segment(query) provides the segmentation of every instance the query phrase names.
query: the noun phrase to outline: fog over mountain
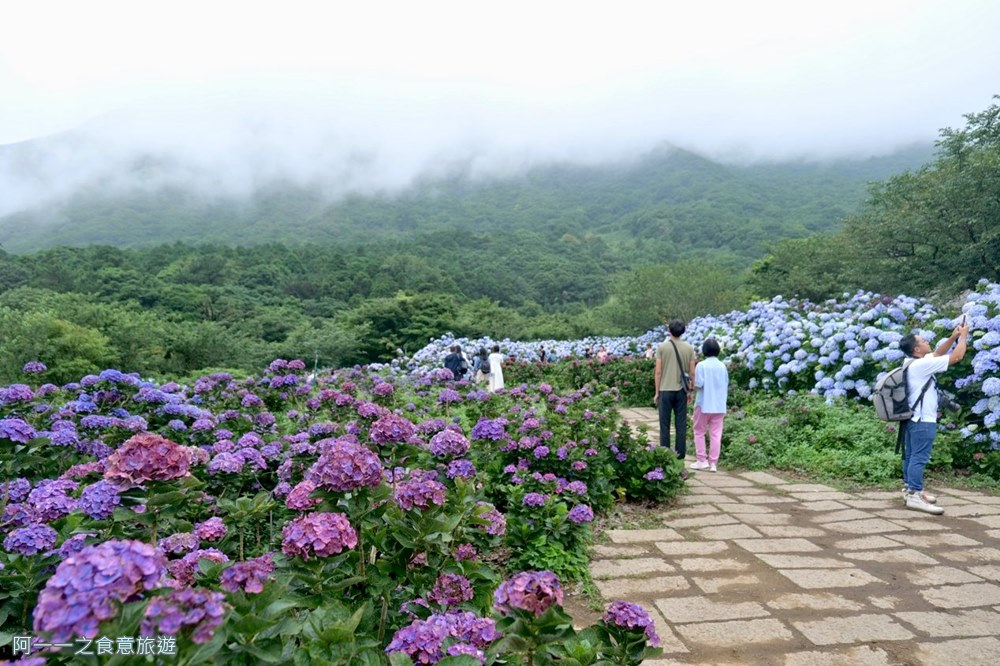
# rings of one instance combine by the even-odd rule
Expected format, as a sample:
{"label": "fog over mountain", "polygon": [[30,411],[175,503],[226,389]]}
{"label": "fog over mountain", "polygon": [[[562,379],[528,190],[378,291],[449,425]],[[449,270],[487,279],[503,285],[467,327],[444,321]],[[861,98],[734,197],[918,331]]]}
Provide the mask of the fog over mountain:
{"label": "fog over mountain", "polygon": [[179,3],[168,12],[111,0],[82,4],[41,1],[16,5],[0,30],[0,217],[64,200],[83,189],[120,193],[178,187],[212,197],[244,197],[275,181],[319,189],[333,201],[347,192],[396,194],[421,176],[460,173],[473,177],[516,174],[534,165],[556,162],[594,164],[634,158],[667,143],[727,162],[878,156],[907,144],[932,142],[941,127],[962,125],[962,115],[988,106],[1000,66],[995,27],[1000,24],[1000,4],[987,0],[854,2],[825,6],[794,2],[678,4],[627,0],[602,10],[556,0],[542,4],[513,1],[501,8],[446,1],[411,6],[376,1],[359,8],[291,0],[278,11],[261,12],[243,2]]}

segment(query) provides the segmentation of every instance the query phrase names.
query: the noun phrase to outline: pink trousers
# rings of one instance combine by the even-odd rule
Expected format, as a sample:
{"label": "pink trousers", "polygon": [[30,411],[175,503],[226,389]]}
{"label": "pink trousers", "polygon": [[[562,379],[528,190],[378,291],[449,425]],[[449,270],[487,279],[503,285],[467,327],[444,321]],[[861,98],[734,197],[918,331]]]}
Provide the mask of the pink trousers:
{"label": "pink trousers", "polygon": [[[694,409],[694,438],[697,460],[701,462],[708,462],[715,465],[720,457],[723,427],[724,413],[717,413],[707,414],[702,412],[700,406]],[[706,459],[705,441],[706,429],[709,434],[710,443],[709,452]]]}

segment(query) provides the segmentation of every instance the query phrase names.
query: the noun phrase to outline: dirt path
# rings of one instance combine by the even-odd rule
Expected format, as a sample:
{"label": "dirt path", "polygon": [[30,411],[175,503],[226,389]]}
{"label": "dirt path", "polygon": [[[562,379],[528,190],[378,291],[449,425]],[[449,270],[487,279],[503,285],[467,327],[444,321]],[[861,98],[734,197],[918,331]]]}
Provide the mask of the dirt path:
{"label": "dirt path", "polygon": [[[935,488],[946,514],[935,516],[904,510],[899,492],[843,492],[821,484],[795,482],[760,472],[733,473],[722,469],[717,473],[699,472],[688,481],[689,491],[672,510],[662,513],[663,527],[643,530],[613,530],[607,533],[611,543],[597,546],[591,564],[592,575],[605,600],[625,599],[643,604],[655,617],[665,652],[664,657],[649,663],[658,666],[681,664],[828,665],[1000,665],[1000,497],[957,489]],[[623,410],[626,420],[650,424],[656,437],[653,409]]]}

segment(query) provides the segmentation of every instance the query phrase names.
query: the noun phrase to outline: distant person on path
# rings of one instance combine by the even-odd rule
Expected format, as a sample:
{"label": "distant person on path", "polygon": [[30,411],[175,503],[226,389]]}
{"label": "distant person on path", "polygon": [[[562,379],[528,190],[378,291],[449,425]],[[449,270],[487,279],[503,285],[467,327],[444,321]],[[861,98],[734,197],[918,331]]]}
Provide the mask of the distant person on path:
{"label": "distant person on path", "polygon": [[924,491],[924,468],[930,459],[937,430],[938,396],[935,376],[964,359],[968,341],[968,325],[963,317],[962,323],[955,328],[950,337],[943,341],[932,354],[930,344],[922,337],[911,333],[900,341],[899,349],[913,360],[906,364],[907,380],[907,392],[913,412],[911,419],[901,424],[904,429],[903,470],[904,483],[903,496],[906,508],[936,515],[942,514],[945,510],[936,504],[936,498]]}
{"label": "distant person on path", "polygon": [[596,355],[596,360],[601,363],[606,363],[609,359],[609,355],[604,346],[599,348],[599,349]]}
{"label": "distant person on path", "polygon": [[647,359],[652,360],[655,358],[655,351],[652,343],[647,343],[646,349],[643,356]]}
{"label": "distant person on path", "polygon": [[593,354],[592,347],[589,346],[585,348],[584,354],[584,358],[588,360],[591,359],[591,358]]}
{"label": "distant person on path", "polygon": [[451,352],[444,358],[444,367],[452,371],[455,379],[459,380],[463,378],[469,367],[462,354],[460,345],[455,344],[451,348]]}
{"label": "distant person on path", "polygon": [[480,347],[476,355],[473,360],[473,369],[475,382],[480,384],[488,382],[489,377],[489,364],[488,353],[484,347]]}
{"label": "distant person on path", "polygon": [[542,346],[539,351],[539,363],[543,363],[547,362],[548,358],[548,354],[544,346]]}
{"label": "distant person on path", "polygon": [[673,319],[667,326],[671,336],[656,349],[654,374],[655,384],[655,393],[654,400],[659,412],[660,446],[670,449],[669,434],[672,417],[675,421],[675,445],[677,457],[682,460],[686,455],[687,405],[691,399],[690,385],[686,391],[682,383],[682,372],[688,376],[688,382],[694,374],[697,358],[694,347],[680,339],[686,330],[685,322]]}
{"label": "distant person on path", "polygon": [[[702,343],[702,355],[705,359],[696,364],[693,379],[696,395],[694,405],[694,438],[697,460],[689,466],[694,470],[708,469],[712,472],[717,472],[717,463],[720,455],[723,426],[727,405],[729,379],[728,370],[718,357],[721,350],[719,343],[712,337]],[[706,458],[705,442],[706,430],[709,434],[710,447]]]}
{"label": "distant person on path", "polygon": [[494,345],[491,353],[488,358],[489,376],[489,385],[488,390],[492,393],[504,388],[504,378],[502,368],[504,357],[500,352],[500,345]]}

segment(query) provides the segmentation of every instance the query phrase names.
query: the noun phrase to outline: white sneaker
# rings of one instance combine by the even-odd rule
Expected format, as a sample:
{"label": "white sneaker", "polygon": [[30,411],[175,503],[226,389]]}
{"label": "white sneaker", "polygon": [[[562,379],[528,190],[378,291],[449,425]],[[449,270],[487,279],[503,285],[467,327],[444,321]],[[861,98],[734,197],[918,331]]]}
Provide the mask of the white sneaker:
{"label": "white sneaker", "polygon": [[709,470],[714,473],[715,472],[717,472],[717,465],[715,464],[711,464]]}
{"label": "white sneaker", "polygon": [[690,464],[688,468],[695,470],[703,470],[709,468],[709,463],[702,461],[697,461]]}
{"label": "white sneaker", "polygon": [[[930,504],[937,504],[937,497],[924,491],[921,494],[922,499],[926,502]],[[902,497],[905,502],[909,493],[908,489],[904,486],[902,490]]]}
{"label": "white sneaker", "polygon": [[942,507],[929,503],[922,497],[920,493],[912,493],[907,495],[905,507],[909,509],[920,511],[930,514],[939,515],[945,513]]}

